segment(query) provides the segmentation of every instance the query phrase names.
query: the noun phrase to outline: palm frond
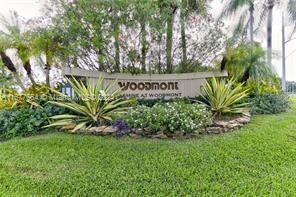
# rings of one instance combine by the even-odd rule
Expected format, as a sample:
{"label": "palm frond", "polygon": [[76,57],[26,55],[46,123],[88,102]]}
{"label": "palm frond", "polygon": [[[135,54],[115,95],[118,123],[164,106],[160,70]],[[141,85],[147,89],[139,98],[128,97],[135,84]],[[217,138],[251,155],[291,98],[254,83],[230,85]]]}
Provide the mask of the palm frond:
{"label": "palm frond", "polygon": [[293,34],[296,30],[296,0],[289,0],[288,5],[288,12],[290,21],[294,24],[294,27]]}

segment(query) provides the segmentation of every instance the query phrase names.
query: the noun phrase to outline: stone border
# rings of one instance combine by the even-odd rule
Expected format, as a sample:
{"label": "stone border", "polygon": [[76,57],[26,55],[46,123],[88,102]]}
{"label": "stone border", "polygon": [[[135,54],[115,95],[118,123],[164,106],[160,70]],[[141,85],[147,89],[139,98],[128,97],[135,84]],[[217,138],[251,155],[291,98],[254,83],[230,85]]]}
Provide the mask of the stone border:
{"label": "stone border", "polygon": [[[232,131],[239,128],[243,127],[243,126],[251,121],[251,114],[249,113],[244,113],[239,116],[230,120],[220,120],[214,121],[213,125],[209,127],[202,129],[202,130],[191,133],[177,132],[172,133],[158,132],[155,134],[150,134],[152,133],[148,131],[150,130],[142,129],[132,129],[126,134],[130,136],[130,137],[138,139],[139,138],[165,139],[187,139],[194,138],[200,136],[200,134],[220,134]],[[99,127],[93,127],[87,130],[81,130],[76,133],[80,133],[89,134],[105,136],[106,135],[111,135],[115,136],[116,130],[117,129],[111,126],[101,126]],[[64,127],[60,130],[68,130],[73,129],[73,127]]]}
{"label": "stone border", "polygon": [[219,134],[228,132],[242,127],[251,121],[251,114],[249,113],[244,113],[237,117],[228,121],[222,120],[214,121],[214,123],[213,125],[202,130],[202,133],[211,134]]}

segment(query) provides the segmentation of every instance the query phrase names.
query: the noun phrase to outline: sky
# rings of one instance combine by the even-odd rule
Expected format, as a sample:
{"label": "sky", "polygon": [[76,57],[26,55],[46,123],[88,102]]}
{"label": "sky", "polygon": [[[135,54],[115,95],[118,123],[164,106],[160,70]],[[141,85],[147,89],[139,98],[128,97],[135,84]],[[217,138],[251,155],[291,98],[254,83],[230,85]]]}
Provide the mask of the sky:
{"label": "sky", "polygon": [[[19,15],[27,19],[43,15],[41,9],[45,0],[0,0],[0,14],[7,16],[9,12],[9,10],[13,10],[17,11]],[[273,33],[273,51],[277,54],[273,59],[274,70],[282,77],[281,48],[281,10],[274,10]],[[296,81],[296,52],[287,57],[286,69],[287,80],[292,81]],[[221,7],[221,0],[214,0],[212,4],[212,8],[211,12],[212,12],[214,16],[219,14]],[[286,44],[286,52],[287,56],[291,53],[296,50],[296,39]],[[256,41],[260,41],[265,48],[266,44],[264,30],[261,36],[255,38]],[[288,25],[287,30],[287,36],[291,28]],[[225,22],[226,26],[231,25],[229,22]]]}

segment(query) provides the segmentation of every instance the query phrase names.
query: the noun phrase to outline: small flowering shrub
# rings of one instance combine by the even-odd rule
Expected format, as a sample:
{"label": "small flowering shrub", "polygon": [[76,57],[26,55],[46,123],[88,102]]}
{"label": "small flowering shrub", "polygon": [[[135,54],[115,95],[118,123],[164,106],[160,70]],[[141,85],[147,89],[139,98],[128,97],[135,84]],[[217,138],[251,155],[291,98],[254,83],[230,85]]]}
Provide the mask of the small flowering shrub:
{"label": "small flowering shrub", "polygon": [[190,133],[205,127],[212,123],[212,114],[205,105],[196,103],[194,104],[188,104],[181,102],[172,102],[168,103],[157,104],[152,107],[143,106],[139,105],[129,110],[125,118],[131,128],[141,128],[146,129],[152,132],[156,132],[160,131],[167,132],[173,132],[180,131]]}
{"label": "small flowering shrub", "polygon": [[120,137],[124,135],[125,134],[129,133],[130,129],[128,123],[125,121],[121,119],[119,119],[115,121],[114,122],[112,126],[113,127],[117,130],[115,131],[116,137]]}

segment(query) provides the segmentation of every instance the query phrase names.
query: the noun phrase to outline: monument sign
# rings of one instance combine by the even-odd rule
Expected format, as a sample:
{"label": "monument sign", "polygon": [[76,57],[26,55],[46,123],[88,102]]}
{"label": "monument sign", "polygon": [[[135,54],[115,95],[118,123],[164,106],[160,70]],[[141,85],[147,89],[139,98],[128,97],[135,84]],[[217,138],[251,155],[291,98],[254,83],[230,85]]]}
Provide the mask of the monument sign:
{"label": "monument sign", "polygon": [[119,73],[109,74],[111,73],[100,72],[80,69],[78,68],[63,68],[63,76],[70,76],[82,78],[87,78],[95,83],[97,82],[99,76],[102,75],[105,79],[105,83],[109,83],[112,81],[116,80],[115,87],[124,89],[124,96],[129,97],[134,96],[141,99],[152,99],[161,98],[190,97],[194,97],[200,94],[200,90],[206,79],[214,77],[226,77],[228,73],[224,72],[200,72],[196,73],[176,74],[140,74],[136,75]]}

